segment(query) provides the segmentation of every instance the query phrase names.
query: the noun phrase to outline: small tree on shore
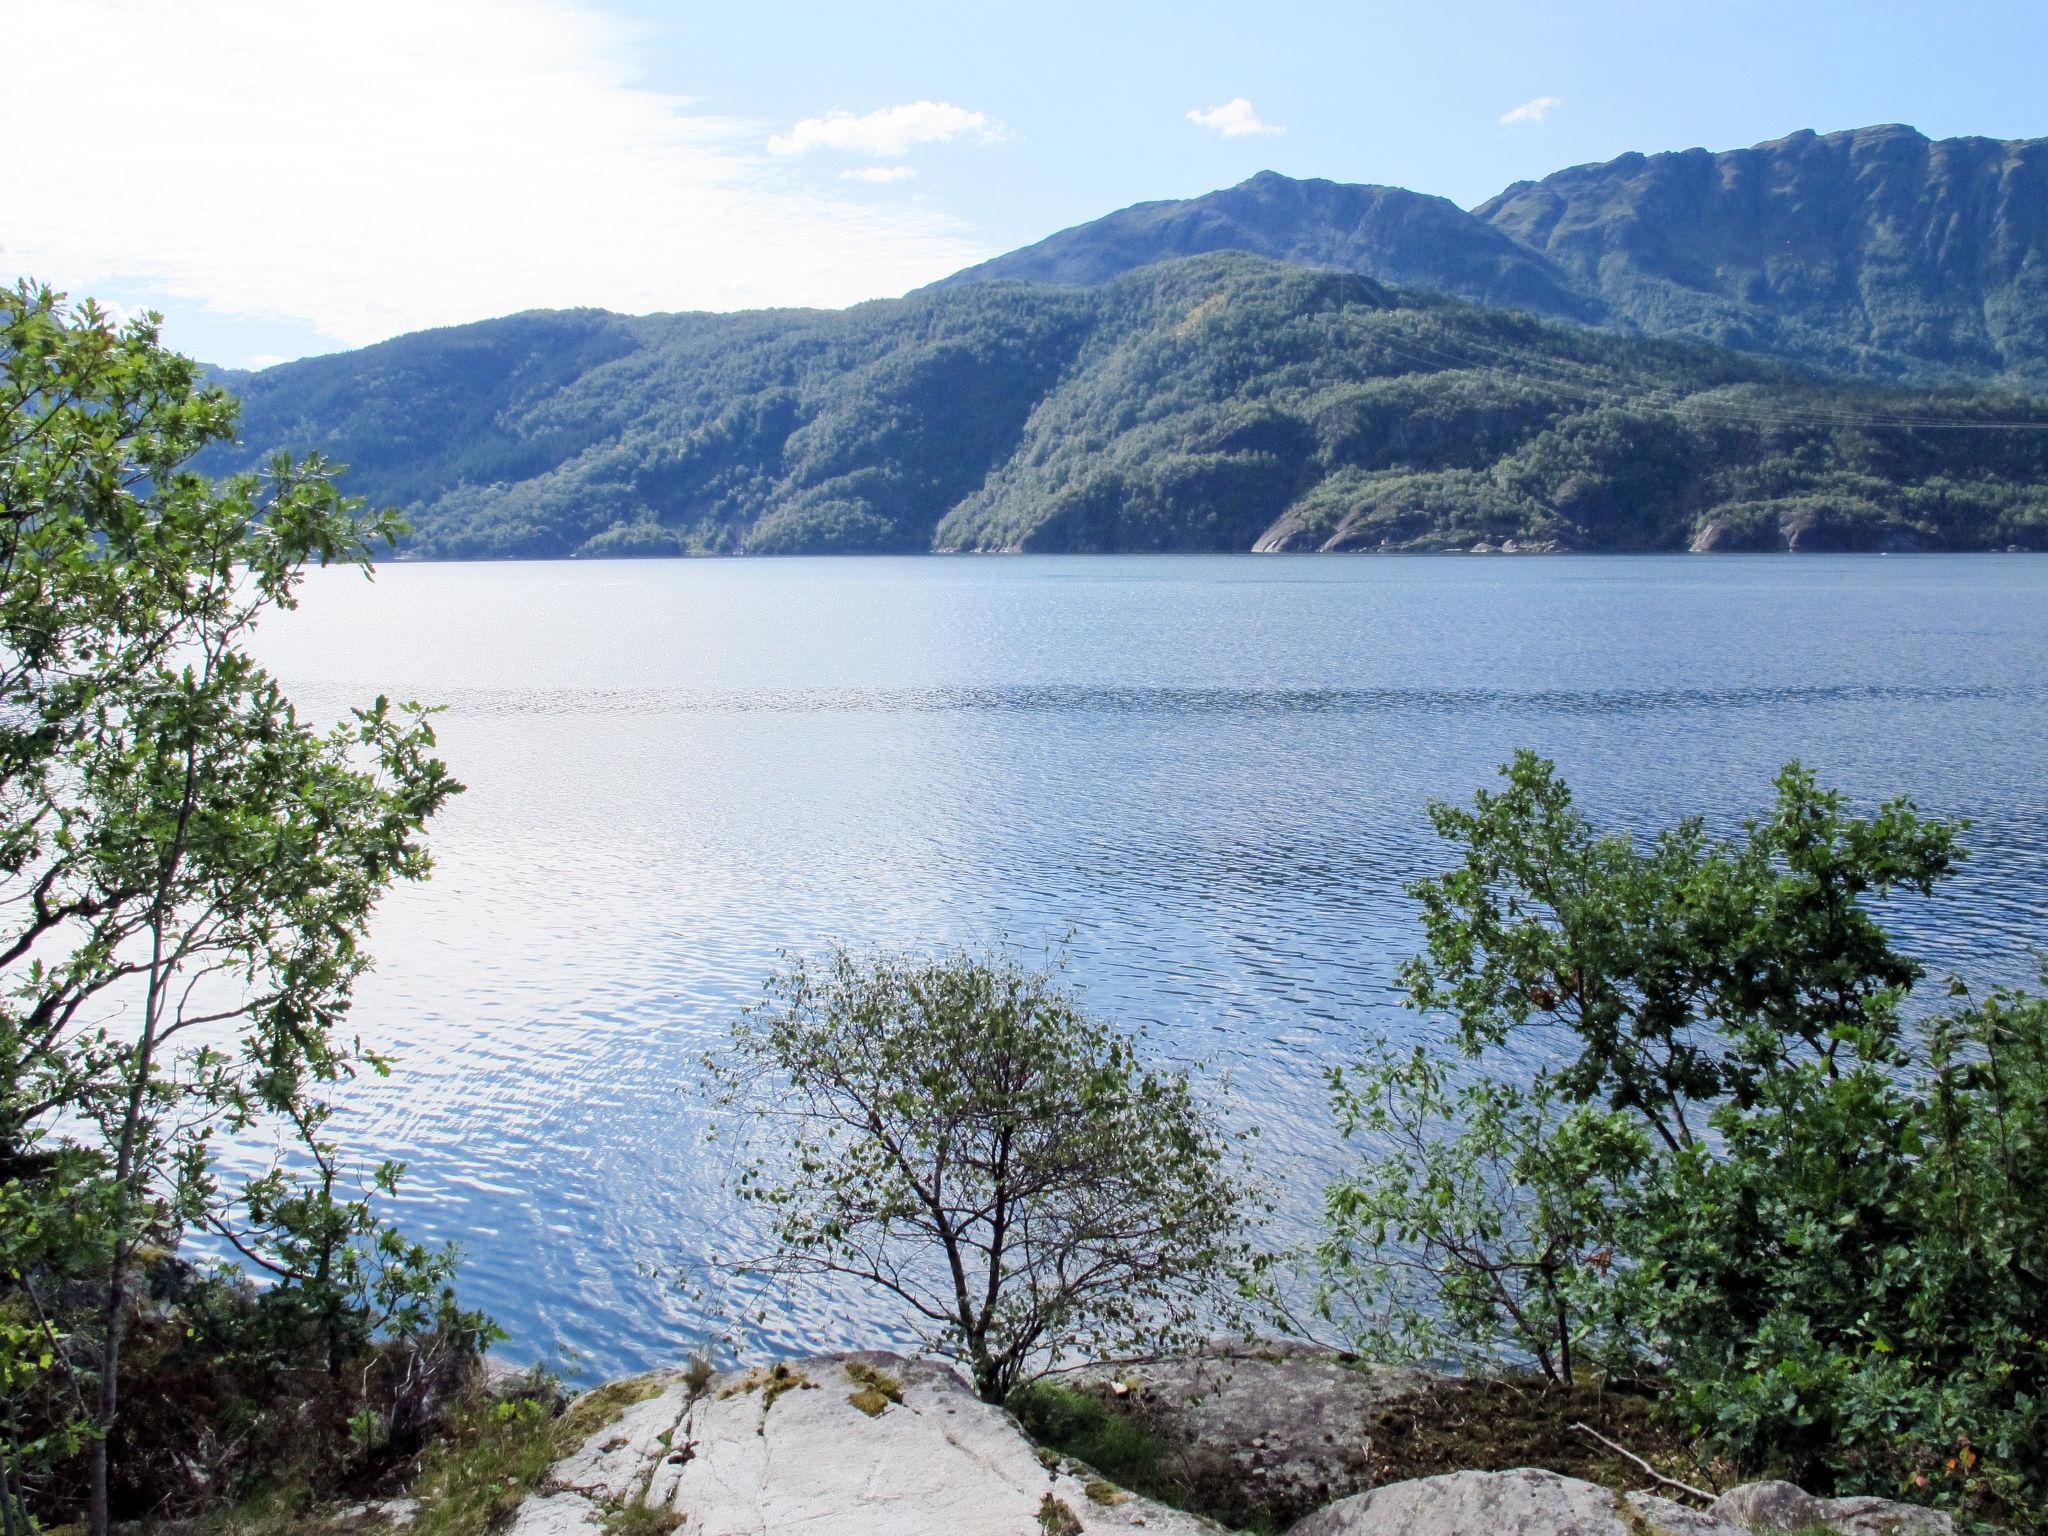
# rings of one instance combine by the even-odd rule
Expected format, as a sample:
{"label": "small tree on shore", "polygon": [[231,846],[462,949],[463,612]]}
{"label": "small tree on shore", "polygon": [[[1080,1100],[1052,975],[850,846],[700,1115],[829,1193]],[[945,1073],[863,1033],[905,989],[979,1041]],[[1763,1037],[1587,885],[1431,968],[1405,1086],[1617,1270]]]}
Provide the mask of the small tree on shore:
{"label": "small tree on shore", "polygon": [[1368,1143],[1372,1154],[1325,1191],[1326,1235],[1317,1252],[1321,1315],[1339,1323],[1355,1347],[1369,1356],[1457,1359],[1480,1373],[1496,1367],[1503,1354],[1525,1358],[1552,1384],[1569,1384],[1583,1372],[1627,1365],[1613,1335],[1609,1284],[1629,1185],[1650,1160],[1650,1145],[1640,1126],[1625,1112],[1565,1102],[1547,1077],[1527,1083],[1461,1073],[1456,1052],[1417,1047],[1405,1051],[1382,1039],[1374,1062],[1328,1075],[1342,1134]]}
{"label": "small tree on shore", "polygon": [[1213,1128],[1184,1075],[1144,1066],[1134,1038],[1085,1014],[1052,978],[1006,961],[956,954],[937,959],[859,958],[841,950],[820,966],[798,959],[769,982],[769,1000],[736,1025],[728,1049],[706,1060],[718,1101],[765,1126],[775,1145],[742,1163],[736,1192],[768,1213],[775,1251],[733,1267],[760,1274],[848,1277],[893,1296],[930,1346],[962,1362],[983,1399],[998,1403],[1034,1366],[1079,1351],[1098,1356],[1150,1354],[1191,1343],[1200,1330],[1237,1321],[1240,1296],[1258,1267],[1249,1234],[1259,1199],[1245,1172],[1240,1138]]}

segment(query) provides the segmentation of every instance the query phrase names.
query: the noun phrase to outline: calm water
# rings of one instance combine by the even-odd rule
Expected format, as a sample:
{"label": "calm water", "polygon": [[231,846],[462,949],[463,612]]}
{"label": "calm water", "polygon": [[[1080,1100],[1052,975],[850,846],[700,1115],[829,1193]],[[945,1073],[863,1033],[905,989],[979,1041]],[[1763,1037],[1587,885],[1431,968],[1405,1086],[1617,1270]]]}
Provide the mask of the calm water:
{"label": "calm water", "polygon": [[[1264,1125],[1260,1160],[1299,1222],[1337,1161],[1319,1079],[1369,1029],[1416,1027],[1393,1003],[1390,976],[1417,939],[1402,884],[1440,863],[1421,811],[1430,796],[1464,797],[1519,745],[1554,756],[1597,818],[1646,827],[1693,809],[1725,823],[1764,803],[1774,769],[1796,754],[1862,798],[1910,790],[1928,810],[1971,817],[1974,858],[1941,900],[1898,914],[1934,970],[2022,981],[2048,928],[2048,560],[2019,558],[1372,559],[1231,557],[597,563],[388,567],[375,581],[324,573],[262,639],[302,706],[323,713],[383,691],[442,703],[444,752],[469,788],[435,828],[438,875],[386,905],[357,1022],[401,1058],[394,1081],[354,1089],[346,1128],[355,1146],[410,1163],[406,1226],[465,1246],[467,1292],[510,1328],[515,1359],[566,1348],[603,1374],[667,1359],[720,1324],[715,1302],[662,1277],[745,1235],[687,1090],[693,1065],[788,947],[1068,942],[1074,976],[1098,1009],[1147,1028],[1158,1053],[1230,1075],[1225,1112]],[[753,1338],[782,1346],[874,1341],[883,1330],[859,1297],[776,1299]]]}

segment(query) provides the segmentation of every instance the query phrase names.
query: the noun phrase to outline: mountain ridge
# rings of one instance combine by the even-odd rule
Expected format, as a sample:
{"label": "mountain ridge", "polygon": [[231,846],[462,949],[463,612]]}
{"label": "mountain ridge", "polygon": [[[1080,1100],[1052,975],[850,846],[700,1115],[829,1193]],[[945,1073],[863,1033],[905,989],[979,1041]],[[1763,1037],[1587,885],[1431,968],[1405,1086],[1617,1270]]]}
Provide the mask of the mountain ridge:
{"label": "mountain ridge", "polygon": [[1627,155],[1520,184],[1475,207],[1474,215],[1551,259],[1640,328],[1877,376],[2042,382],[2048,375],[2048,139],[1928,138],[1907,125],[1888,124],[1824,134],[1805,130],[1744,149]]}
{"label": "mountain ridge", "polygon": [[314,449],[351,465],[349,489],[411,515],[410,556],[442,557],[814,552],[1387,549],[1983,549],[2048,547],[2048,402],[2014,390],[2048,391],[2048,140],[1944,139],[1893,125],[1822,135],[1804,131],[1740,151],[1634,154],[1514,185],[1473,210],[1397,188],[1260,175],[1200,198],[1138,204],[897,298],[847,308],[621,316],[590,310],[528,312],[232,377],[245,402],[241,445],[210,454],[208,469],[257,468],[274,446]]}
{"label": "mountain ridge", "polygon": [[1902,124],[1820,133],[1804,130],[1740,150],[1631,153],[1514,184],[1470,210],[1406,189],[1291,178],[1269,171],[1198,198],[1140,203],[943,278],[935,287],[1009,279],[1089,285],[1153,261],[1223,249],[1360,273],[1376,280],[1615,329],[1689,339],[1882,380],[2048,388],[2048,139],[1929,138]]}
{"label": "mountain ridge", "polygon": [[950,275],[930,288],[1006,280],[1088,286],[1157,261],[1230,250],[1295,264],[1346,270],[1399,286],[1420,286],[1500,307],[1592,322],[1605,306],[1569,289],[1550,260],[1525,250],[1511,237],[1481,233],[1450,269],[1430,255],[1450,235],[1464,235],[1471,216],[1447,199],[1394,187],[1287,177],[1267,169],[1234,186],[1191,199],[1141,203]]}

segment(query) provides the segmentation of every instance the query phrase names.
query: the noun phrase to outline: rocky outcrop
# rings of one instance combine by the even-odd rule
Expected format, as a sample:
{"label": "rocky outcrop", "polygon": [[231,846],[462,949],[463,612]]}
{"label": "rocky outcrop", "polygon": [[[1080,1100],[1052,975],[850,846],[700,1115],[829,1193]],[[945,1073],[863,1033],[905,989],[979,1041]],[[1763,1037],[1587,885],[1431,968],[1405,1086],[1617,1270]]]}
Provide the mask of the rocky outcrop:
{"label": "rocky outcrop", "polygon": [[761,1536],[800,1531],[858,1532],[865,1536],[1027,1536],[1035,1530],[1063,1535],[1136,1529],[1185,1536],[1220,1528],[1137,1497],[1035,1447],[1005,1411],[981,1402],[958,1376],[942,1365],[877,1353],[811,1358],[697,1380],[679,1372],[648,1380],[647,1394],[556,1466],[551,1480],[518,1511],[511,1536],[601,1536],[632,1505],[677,1518],[687,1536]]}
{"label": "rocky outcrop", "polygon": [[1532,1468],[1490,1473],[1464,1472],[1392,1484],[1338,1501],[1295,1525],[1288,1536],[1567,1536],[1786,1536],[1790,1533],[1832,1532],[1837,1536],[1952,1536],[1953,1522],[1940,1512],[1875,1498],[1818,1499],[1785,1482],[1747,1484],[1722,1495],[1708,1510],[1700,1511],[1646,1492],[1619,1493],[1595,1484]]}
{"label": "rocky outcrop", "polygon": [[1708,1512],[1759,1536],[1824,1529],[1846,1536],[1950,1536],[1955,1527],[1950,1516],[1935,1510],[1872,1497],[1820,1499],[1785,1481],[1768,1481],[1738,1486],[1719,1497]]}
{"label": "rocky outcrop", "polygon": [[[509,1536],[610,1536],[623,1531],[745,1536],[824,1531],[893,1536],[1059,1536],[1142,1530],[1169,1536],[1219,1535],[1224,1526],[1132,1493],[1031,1439],[1008,1412],[980,1401],[956,1372],[937,1362],[869,1352],[807,1358],[716,1375],[701,1365],[606,1385],[569,1406],[579,1441],[515,1512]],[[1370,1365],[1305,1343],[1219,1341],[1183,1358],[1065,1372],[1062,1385],[1115,1402],[1166,1446],[1189,1504],[1229,1521],[1306,1536],[1937,1536],[1953,1536],[1953,1521],[1938,1511],[1872,1498],[1818,1499],[1785,1482],[1735,1487],[1702,1511],[1648,1490],[1628,1491],[1534,1467],[1399,1478],[1399,1459],[1375,1459],[1374,1436],[1402,1406],[1474,1384],[1420,1368]],[[338,1535],[407,1529],[415,1509],[404,1500],[349,1508],[318,1529]],[[510,1375],[494,1385],[506,1395],[529,1395]],[[1235,1487],[1243,1498],[1209,1496]]]}
{"label": "rocky outcrop", "polygon": [[1524,1469],[1494,1473],[1464,1472],[1393,1484],[1338,1501],[1296,1525],[1288,1536],[1532,1536],[1748,1536],[1743,1527],[1656,1496],[1640,1493],[1620,1494],[1597,1485],[1545,1471]]}
{"label": "rocky outcrop", "polygon": [[1290,1519],[1375,1481],[1368,1420],[1378,1409],[1425,1386],[1434,1374],[1420,1369],[1345,1361],[1329,1350],[1299,1343],[1263,1341],[1250,1347],[1219,1342],[1192,1356],[1133,1367],[1095,1367],[1062,1378],[1068,1386],[1111,1395],[1190,1466],[1191,1482],[1244,1487],[1249,1502]]}

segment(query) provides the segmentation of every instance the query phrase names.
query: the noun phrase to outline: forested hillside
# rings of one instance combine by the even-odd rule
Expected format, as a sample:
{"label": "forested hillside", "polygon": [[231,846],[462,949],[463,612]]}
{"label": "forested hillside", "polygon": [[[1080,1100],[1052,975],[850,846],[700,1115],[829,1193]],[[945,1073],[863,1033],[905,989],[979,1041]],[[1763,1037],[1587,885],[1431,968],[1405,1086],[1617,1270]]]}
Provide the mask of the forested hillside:
{"label": "forested hillside", "polygon": [[1361,276],[1216,254],[1148,266],[1094,287],[969,283],[842,310],[625,318],[587,311],[519,315],[233,377],[246,402],[238,450],[209,465],[251,464],[284,443],[350,464],[345,486],[411,514],[410,555],[430,557],[960,550],[1434,549],[1502,545],[1604,550],[2048,547],[2048,405],[2005,394],[1896,394],[1820,381],[1767,362],[1394,291]]}

